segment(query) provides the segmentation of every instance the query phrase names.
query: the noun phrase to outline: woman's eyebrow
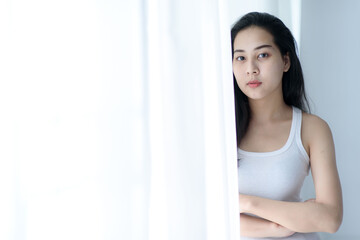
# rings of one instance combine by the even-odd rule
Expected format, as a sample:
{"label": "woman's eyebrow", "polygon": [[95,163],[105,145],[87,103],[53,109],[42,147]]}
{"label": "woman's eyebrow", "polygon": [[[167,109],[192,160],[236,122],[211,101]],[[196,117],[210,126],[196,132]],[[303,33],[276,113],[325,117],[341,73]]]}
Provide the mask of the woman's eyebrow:
{"label": "woman's eyebrow", "polygon": [[[255,48],[254,49],[254,50],[258,50],[264,48],[273,48],[273,46],[268,44],[263,44],[265,45],[261,45]],[[233,53],[238,52],[244,52],[246,51],[241,49],[237,49],[233,51],[235,52]]]}

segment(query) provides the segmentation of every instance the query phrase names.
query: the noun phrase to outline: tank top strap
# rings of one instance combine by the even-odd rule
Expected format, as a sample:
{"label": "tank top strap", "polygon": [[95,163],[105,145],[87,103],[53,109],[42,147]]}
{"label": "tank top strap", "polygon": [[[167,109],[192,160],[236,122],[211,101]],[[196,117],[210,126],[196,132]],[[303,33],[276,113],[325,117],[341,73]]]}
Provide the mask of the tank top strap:
{"label": "tank top strap", "polygon": [[309,157],[303,145],[301,137],[302,118],[302,110],[298,109],[300,108],[293,107],[293,115],[295,127],[295,140],[300,151],[304,158],[308,161],[309,161]]}

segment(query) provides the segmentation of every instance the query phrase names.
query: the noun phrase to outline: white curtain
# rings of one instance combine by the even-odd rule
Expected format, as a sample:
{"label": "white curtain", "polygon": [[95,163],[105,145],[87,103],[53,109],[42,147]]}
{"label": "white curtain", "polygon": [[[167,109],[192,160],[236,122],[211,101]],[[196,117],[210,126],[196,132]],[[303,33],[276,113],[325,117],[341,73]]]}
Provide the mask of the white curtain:
{"label": "white curtain", "polygon": [[239,222],[237,190],[236,152],[229,26],[227,16],[227,3],[220,0],[206,1],[138,0],[134,1],[92,0],[68,0],[58,1],[36,0],[0,0],[0,127],[0,239],[19,240],[66,239],[175,239],[239,239]]}

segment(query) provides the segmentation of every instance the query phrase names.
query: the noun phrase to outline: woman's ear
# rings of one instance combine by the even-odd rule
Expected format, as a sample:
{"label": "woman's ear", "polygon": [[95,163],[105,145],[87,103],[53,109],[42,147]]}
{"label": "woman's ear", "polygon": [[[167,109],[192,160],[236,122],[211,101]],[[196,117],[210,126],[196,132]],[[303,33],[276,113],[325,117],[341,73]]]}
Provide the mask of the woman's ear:
{"label": "woman's ear", "polygon": [[283,57],[284,63],[284,72],[287,72],[289,69],[291,65],[289,53],[288,51]]}

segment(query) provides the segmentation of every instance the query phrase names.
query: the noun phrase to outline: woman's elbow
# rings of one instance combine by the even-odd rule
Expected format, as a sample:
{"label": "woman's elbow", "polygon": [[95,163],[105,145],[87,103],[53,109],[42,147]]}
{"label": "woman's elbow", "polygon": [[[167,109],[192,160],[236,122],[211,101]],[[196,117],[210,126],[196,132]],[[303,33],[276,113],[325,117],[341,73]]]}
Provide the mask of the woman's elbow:
{"label": "woman's elbow", "polygon": [[325,232],[330,233],[335,233],[339,230],[341,223],[342,222],[335,222],[331,224]]}
{"label": "woman's elbow", "polygon": [[340,227],[342,222],[342,218],[343,216],[342,211],[338,210],[332,215],[334,216],[329,217],[327,227],[326,232],[330,233],[334,233],[338,231]]}

